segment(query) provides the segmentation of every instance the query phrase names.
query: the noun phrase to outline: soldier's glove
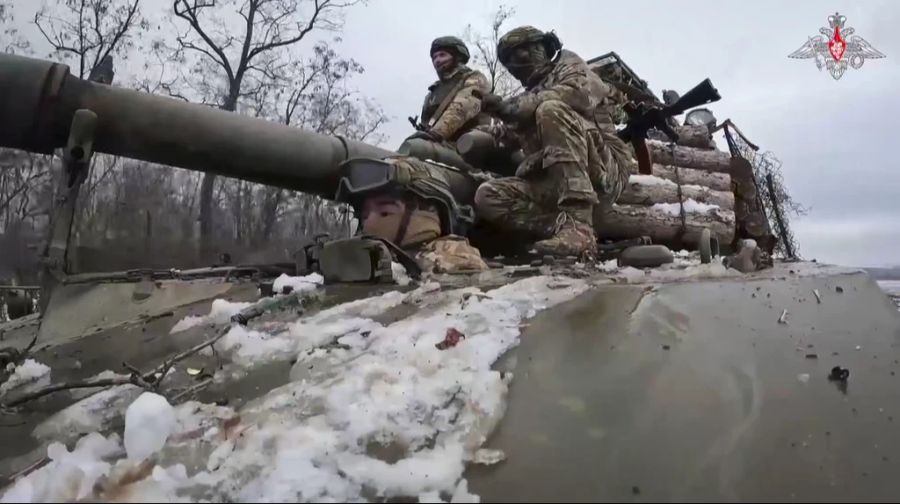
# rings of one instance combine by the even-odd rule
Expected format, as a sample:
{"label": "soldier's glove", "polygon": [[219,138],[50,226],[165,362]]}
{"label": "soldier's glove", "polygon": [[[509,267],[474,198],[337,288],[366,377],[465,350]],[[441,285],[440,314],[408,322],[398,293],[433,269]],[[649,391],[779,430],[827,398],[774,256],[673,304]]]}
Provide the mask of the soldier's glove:
{"label": "soldier's glove", "polygon": [[516,101],[513,99],[504,100],[500,95],[493,94],[482,95],[473,90],[473,94],[477,97],[481,96],[482,104],[482,110],[487,113],[492,114],[505,121],[514,121],[518,118],[519,112],[519,108]]}
{"label": "soldier's glove", "polygon": [[543,157],[542,152],[538,151],[526,157],[522,161],[517,167],[515,174],[516,177],[523,178],[528,178],[538,174],[543,168]]}
{"label": "soldier's glove", "polygon": [[412,134],[408,139],[422,139],[434,142],[441,143],[443,142],[443,138],[438,134],[431,130],[421,130]]}

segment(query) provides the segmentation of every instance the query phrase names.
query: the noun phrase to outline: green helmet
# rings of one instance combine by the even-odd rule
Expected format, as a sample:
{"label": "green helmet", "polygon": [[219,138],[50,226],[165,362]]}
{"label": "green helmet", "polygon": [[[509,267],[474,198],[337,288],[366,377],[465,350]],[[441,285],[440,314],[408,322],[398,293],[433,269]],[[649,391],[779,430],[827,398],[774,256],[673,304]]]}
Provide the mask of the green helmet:
{"label": "green helmet", "polygon": [[512,29],[501,37],[497,46],[497,53],[501,63],[505,64],[508,60],[510,50],[521,45],[529,43],[540,42],[544,43],[548,50],[548,57],[552,57],[562,46],[559,40],[553,32],[546,33],[532,26],[527,25]]}
{"label": "green helmet", "polygon": [[430,50],[430,55],[432,55],[439,50],[446,50],[456,55],[461,64],[466,64],[470,58],[470,53],[465,43],[457,37],[453,36],[443,36],[437,38],[432,42]]}

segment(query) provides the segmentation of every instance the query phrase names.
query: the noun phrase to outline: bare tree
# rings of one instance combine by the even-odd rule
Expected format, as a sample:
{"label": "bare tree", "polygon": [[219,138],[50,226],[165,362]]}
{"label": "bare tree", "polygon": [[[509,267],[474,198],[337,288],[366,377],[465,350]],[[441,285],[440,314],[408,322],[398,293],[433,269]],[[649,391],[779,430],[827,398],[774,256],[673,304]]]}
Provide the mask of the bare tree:
{"label": "bare tree", "polygon": [[[266,83],[282,79],[290,60],[286,54],[289,49],[302,41],[314,30],[338,31],[343,21],[343,10],[358,1],[314,0],[226,0],[219,2],[212,0],[173,0],[174,13],[187,27],[176,36],[176,58],[184,60],[188,53],[198,58],[191,69],[191,85],[203,98],[210,99],[222,110],[237,111],[242,99],[259,93]],[[212,174],[205,174],[200,193],[200,235],[202,255],[209,255],[208,242],[212,235],[213,225],[212,220],[213,200],[216,176]]]}
{"label": "bare tree", "polygon": [[20,35],[17,28],[14,23],[14,19],[12,5],[9,0],[0,0],[0,34],[2,34],[2,39],[0,39],[0,51],[8,53],[17,53],[26,52],[30,47],[29,42]]}
{"label": "bare tree", "polygon": [[45,4],[35,14],[34,23],[42,35],[51,46],[52,50],[48,57],[55,57],[68,61],[74,60],[73,68],[77,69],[77,77],[86,78],[92,73],[106,65],[111,67],[113,55],[125,60],[134,46],[136,32],[149,29],[149,23],[142,16],[139,9],[139,0],[59,0],[54,4]]}
{"label": "bare tree", "polygon": [[471,60],[473,67],[483,71],[490,81],[492,92],[506,98],[513,96],[521,91],[521,85],[501,64],[496,50],[500,39],[504,32],[504,25],[515,13],[515,8],[500,5],[495,12],[490,15],[487,35],[474,29],[470,23],[463,33],[463,38],[471,47],[472,56]]}

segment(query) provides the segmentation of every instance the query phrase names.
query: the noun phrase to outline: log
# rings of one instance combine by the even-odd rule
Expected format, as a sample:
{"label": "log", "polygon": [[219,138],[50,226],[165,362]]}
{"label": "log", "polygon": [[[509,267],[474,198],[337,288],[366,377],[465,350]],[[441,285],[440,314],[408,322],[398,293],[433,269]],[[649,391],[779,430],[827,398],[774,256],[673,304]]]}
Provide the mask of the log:
{"label": "log", "polygon": [[[653,164],[652,169],[652,174],[657,177],[674,182],[680,181],[682,185],[694,185],[703,186],[713,190],[732,192],[730,175],[723,173],[717,173],[689,168],[684,168],[678,167],[678,174],[676,175],[676,167],[667,165]],[[636,164],[632,164],[631,169],[631,174],[637,174],[638,170]]]}
{"label": "log", "polygon": [[[715,149],[716,146],[708,127],[704,125],[678,125],[673,128],[679,137],[676,144],[680,146],[692,147],[705,150]],[[668,143],[670,139],[663,133],[655,129],[648,132],[648,138],[654,140],[664,143]]]}
{"label": "log", "polygon": [[715,145],[708,127],[705,125],[682,125],[675,128],[676,133],[680,136],[676,143],[681,146],[694,147],[707,150],[711,149],[715,149]]}
{"label": "log", "polygon": [[682,222],[680,216],[669,214],[660,210],[645,206],[621,205],[616,204],[604,210],[598,205],[595,210],[594,221],[600,239],[621,240],[649,236],[654,244],[661,244],[676,248],[695,249],[703,229],[708,228],[718,239],[720,244],[727,245],[733,241],[735,232],[734,213],[727,210],[713,210],[706,213],[687,213],[685,220],[685,233],[679,238]]}
{"label": "log", "polygon": [[[657,203],[676,203],[680,202],[678,186],[675,182],[654,176],[632,175],[623,192],[618,199],[616,203],[635,205],[651,206]],[[734,210],[734,196],[732,192],[714,190],[698,185],[681,185],[681,200],[693,199],[697,202],[716,205],[725,210]]]}
{"label": "log", "polygon": [[730,173],[730,161],[731,157],[728,153],[717,150],[707,150],[679,145],[672,146],[663,142],[648,140],[647,144],[654,164],[675,165],[680,167],[691,168],[720,173]]}

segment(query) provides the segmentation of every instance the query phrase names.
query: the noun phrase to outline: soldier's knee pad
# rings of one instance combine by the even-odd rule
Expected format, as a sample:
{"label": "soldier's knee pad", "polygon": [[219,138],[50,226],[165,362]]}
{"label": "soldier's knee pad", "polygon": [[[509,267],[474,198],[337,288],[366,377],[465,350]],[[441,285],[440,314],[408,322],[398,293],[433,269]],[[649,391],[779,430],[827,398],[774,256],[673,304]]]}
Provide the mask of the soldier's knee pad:
{"label": "soldier's knee pad", "polygon": [[479,186],[475,193],[474,200],[475,213],[480,218],[487,220],[494,220],[497,216],[497,211],[502,205],[498,200],[500,194],[491,182],[485,182]]}

